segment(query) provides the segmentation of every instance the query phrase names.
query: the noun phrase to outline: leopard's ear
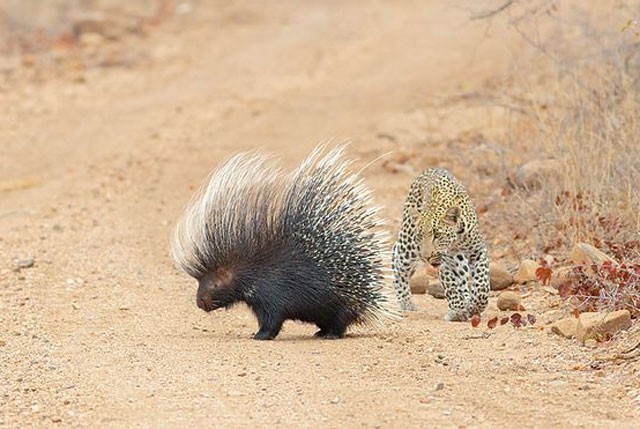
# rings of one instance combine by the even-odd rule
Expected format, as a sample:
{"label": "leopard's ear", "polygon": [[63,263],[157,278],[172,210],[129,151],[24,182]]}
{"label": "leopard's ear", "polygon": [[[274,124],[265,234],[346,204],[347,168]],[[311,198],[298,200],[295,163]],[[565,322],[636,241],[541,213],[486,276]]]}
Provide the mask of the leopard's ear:
{"label": "leopard's ear", "polygon": [[455,206],[454,207],[450,207],[445,213],[444,217],[443,218],[444,223],[451,226],[455,226],[457,225],[460,218],[460,211],[459,207]]}

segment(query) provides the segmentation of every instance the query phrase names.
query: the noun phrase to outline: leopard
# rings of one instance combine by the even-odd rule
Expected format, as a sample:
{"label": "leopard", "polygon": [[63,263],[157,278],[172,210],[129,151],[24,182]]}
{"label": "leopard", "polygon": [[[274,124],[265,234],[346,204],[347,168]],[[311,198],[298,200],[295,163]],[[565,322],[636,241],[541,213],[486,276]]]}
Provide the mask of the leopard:
{"label": "leopard", "polygon": [[448,170],[439,168],[428,168],[418,175],[412,183],[404,204],[400,229],[392,250],[393,285],[400,309],[406,311],[414,311],[418,309],[412,299],[409,281],[421,261],[437,268],[439,281],[443,287],[448,309],[444,318],[448,321],[465,321],[475,315],[480,315],[487,307],[490,289],[489,270],[489,256],[485,240],[479,225],[477,212],[464,186]]}

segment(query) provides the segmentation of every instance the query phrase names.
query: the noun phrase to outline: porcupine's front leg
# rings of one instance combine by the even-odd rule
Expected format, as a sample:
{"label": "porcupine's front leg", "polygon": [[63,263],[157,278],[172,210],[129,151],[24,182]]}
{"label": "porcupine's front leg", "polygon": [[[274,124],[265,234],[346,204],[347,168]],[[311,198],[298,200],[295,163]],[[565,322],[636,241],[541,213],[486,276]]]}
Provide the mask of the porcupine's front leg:
{"label": "porcupine's front leg", "polygon": [[284,322],[283,318],[271,313],[267,310],[262,309],[258,310],[254,309],[259,325],[259,331],[252,337],[257,340],[274,340],[280,331]]}
{"label": "porcupine's front leg", "polygon": [[416,307],[412,300],[411,291],[409,284],[409,280],[416,270],[416,266],[419,256],[417,250],[401,249],[398,241],[393,245],[392,267],[394,278],[393,283],[396,296],[400,309],[407,311],[415,311]]}
{"label": "porcupine's front leg", "polygon": [[443,287],[447,301],[448,309],[444,320],[451,321],[466,321],[470,315],[467,313],[469,298],[469,280],[470,272],[468,259],[463,254],[458,254],[451,256],[442,256],[442,263],[439,268],[439,278],[440,282]]}

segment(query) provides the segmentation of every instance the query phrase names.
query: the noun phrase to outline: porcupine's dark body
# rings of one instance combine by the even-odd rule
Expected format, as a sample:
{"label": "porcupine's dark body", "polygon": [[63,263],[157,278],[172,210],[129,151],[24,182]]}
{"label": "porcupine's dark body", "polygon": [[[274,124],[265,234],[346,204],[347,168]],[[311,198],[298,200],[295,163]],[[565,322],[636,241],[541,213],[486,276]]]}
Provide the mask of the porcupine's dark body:
{"label": "porcupine's dark body", "polygon": [[365,324],[393,315],[395,300],[384,282],[384,256],[388,248],[384,235],[378,231],[381,223],[370,203],[369,193],[357,177],[346,173],[347,163],[341,160],[342,150],[336,149],[321,157],[318,149],[292,175],[284,175],[268,164],[263,156],[246,154],[236,155],[212,175],[208,183],[194,199],[176,229],[173,245],[174,258],[182,269],[199,281],[197,303],[205,312],[244,301],[255,313],[260,328],[253,338],[272,339],[277,336],[285,320],[299,320],[316,324],[320,328],[316,335],[328,338],[340,338],[351,324]]}

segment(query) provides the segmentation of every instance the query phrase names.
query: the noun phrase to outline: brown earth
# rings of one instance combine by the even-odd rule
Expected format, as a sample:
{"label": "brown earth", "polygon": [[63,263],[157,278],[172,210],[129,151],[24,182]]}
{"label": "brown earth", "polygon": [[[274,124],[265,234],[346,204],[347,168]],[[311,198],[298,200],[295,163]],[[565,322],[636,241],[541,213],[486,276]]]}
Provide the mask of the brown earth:
{"label": "brown earth", "polygon": [[[236,151],[259,147],[279,155],[287,167],[295,166],[321,139],[351,139],[349,153],[361,167],[393,149],[394,153],[363,171],[395,234],[405,193],[414,173],[430,164],[446,166],[466,181],[479,206],[491,206],[502,180],[492,148],[473,139],[479,133],[500,135],[505,109],[465,102],[449,105],[441,96],[473,91],[494,84],[504,75],[519,41],[500,21],[470,20],[472,2],[429,1],[355,2],[270,2],[268,7],[252,2],[198,2],[144,37],[135,35],[115,41],[93,41],[111,48],[116,60],[91,66],[71,62],[47,68],[29,59],[16,69],[6,68],[0,80],[0,426],[6,427],[542,427],[637,427],[638,414],[629,392],[636,382],[624,378],[618,367],[595,361],[594,352],[543,330],[547,296],[540,288],[530,291],[526,309],[540,316],[536,326],[518,329],[503,325],[491,331],[443,320],[445,304],[428,296],[416,296],[420,311],[377,331],[355,330],[342,341],[313,340],[314,326],[288,322],[275,342],[252,341],[257,322],[245,307],[205,314],[194,305],[195,282],[175,269],[167,251],[171,227],[190,195],[211,168]],[[32,268],[15,269],[15,259],[34,259]],[[498,244],[501,230],[487,233]],[[494,246],[494,259],[506,254]],[[497,313],[494,296],[489,314]]]}

